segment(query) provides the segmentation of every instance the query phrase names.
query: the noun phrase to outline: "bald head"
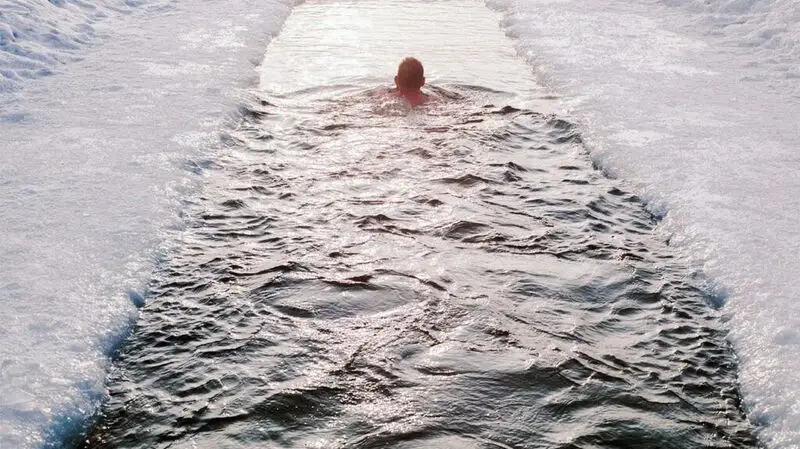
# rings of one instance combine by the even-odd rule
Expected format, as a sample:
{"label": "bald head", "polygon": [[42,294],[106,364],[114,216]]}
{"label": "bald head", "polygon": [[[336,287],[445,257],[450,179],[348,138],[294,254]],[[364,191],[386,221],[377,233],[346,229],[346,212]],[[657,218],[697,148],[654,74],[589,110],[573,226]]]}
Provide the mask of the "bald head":
{"label": "bald head", "polygon": [[420,89],[425,84],[424,71],[422,63],[414,57],[407,57],[399,64],[397,76],[395,78],[395,82],[398,89],[404,89],[413,90]]}

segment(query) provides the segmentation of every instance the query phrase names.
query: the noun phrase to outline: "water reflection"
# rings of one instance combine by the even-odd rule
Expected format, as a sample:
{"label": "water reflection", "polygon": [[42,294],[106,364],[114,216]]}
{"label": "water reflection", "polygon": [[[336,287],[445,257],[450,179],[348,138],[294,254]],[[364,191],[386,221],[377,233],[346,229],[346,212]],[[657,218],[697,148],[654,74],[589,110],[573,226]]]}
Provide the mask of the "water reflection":
{"label": "water reflection", "polygon": [[[716,311],[668,245],[650,237],[655,224],[637,197],[593,169],[585,155],[580,133],[569,120],[524,105],[545,103],[534,88],[511,90],[530,81],[523,72],[499,83],[485,67],[459,83],[438,82],[431,92],[444,100],[418,109],[383,102],[373,95],[377,81],[361,72],[340,77],[342,65],[372,69],[331,51],[348,43],[364,48],[363,38],[353,37],[365,22],[355,21],[332,43],[315,27],[335,29],[338,18],[415,15],[424,4],[356,3],[309,4],[298,9],[264,63],[271,79],[242,104],[240,124],[228,132],[182,243],[152,285],[152,296],[134,333],[111,374],[108,405],[84,448],[292,447],[349,448],[408,447],[560,447],[750,447],[756,445],[739,405],[735,362]],[[466,24],[457,34],[462,42],[492,15],[438,1],[424,6]],[[497,68],[522,67],[504,56],[505,47],[493,55]]]}

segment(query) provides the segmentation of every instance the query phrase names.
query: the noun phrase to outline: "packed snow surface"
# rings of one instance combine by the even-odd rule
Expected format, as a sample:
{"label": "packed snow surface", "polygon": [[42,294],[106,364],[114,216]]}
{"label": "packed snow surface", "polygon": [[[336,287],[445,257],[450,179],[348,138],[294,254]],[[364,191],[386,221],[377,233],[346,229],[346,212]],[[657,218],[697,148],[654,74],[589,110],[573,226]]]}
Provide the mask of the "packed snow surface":
{"label": "packed snow surface", "polygon": [[582,123],[593,159],[610,174],[629,180],[648,196],[653,213],[666,216],[661,230],[671,243],[685,250],[712,279],[730,317],[731,336],[741,361],[741,381],[751,419],[764,425],[759,436],[772,448],[800,448],[800,297],[797,277],[800,270],[800,136],[797,125],[800,120],[800,3],[786,0],[665,0],[661,1],[627,0],[488,0],[488,5],[503,11],[506,32],[517,39],[518,50],[532,65],[544,84],[565,97],[571,111]]}
{"label": "packed snow surface", "polygon": [[146,294],[145,285],[160,252],[182,223],[180,215],[203,170],[209,149],[219,146],[219,128],[236,110],[238,90],[256,82],[255,68],[270,36],[277,32],[291,8],[291,1],[218,1],[192,2],[111,0],[88,3],[73,1],[13,0],[0,5],[0,286],[0,448],[61,447],[98,408],[110,353],[126,335]]}
{"label": "packed snow surface", "polygon": [[168,0],[104,0],[89,2],[77,0],[9,0],[0,4],[0,93],[20,88],[28,80],[60,72],[68,62],[80,59],[80,50],[92,44],[101,42],[105,33],[101,30],[104,20],[114,16],[146,12],[168,11],[173,3]]}

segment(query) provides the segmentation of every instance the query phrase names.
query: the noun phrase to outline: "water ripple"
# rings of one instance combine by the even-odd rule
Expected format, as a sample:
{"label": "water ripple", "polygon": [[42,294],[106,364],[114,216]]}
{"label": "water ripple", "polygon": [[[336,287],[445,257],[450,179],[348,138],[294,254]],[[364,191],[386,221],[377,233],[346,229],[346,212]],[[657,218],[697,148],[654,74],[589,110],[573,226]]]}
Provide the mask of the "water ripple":
{"label": "water ripple", "polygon": [[757,445],[741,410],[734,359],[718,311],[669,245],[651,236],[656,223],[625,185],[601,176],[586,158],[578,129],[566,119],[504,105],[501,93],[481,92],[481,99],[497,95],[496,105],[476,102],[469,86],[449,86],[447,99],[423,112],[387,112],[368,94],[351,96],[309,91],[255,100],[242,106],[242,122],[229,132],[183,242],[152,286],[152,293],[131,340],[123,348],[111,377],[108,404],[84,447],[346,447],[571,448],[626,447],[648,448],[751,447]]}

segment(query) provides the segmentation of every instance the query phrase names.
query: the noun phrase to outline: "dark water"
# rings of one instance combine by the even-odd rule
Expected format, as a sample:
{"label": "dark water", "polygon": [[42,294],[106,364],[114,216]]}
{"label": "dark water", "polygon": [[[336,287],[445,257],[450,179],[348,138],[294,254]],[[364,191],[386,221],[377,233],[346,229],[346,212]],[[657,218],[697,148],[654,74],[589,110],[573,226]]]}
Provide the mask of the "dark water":
{"label": "dark water", "polygon": [[[154,280],[141,319],[110,373],[108,402],[82,448],[653,448],[753,447],[757,444],[741,410],[735,357],[728,344],[723,319],[688,264],[652,232],[656,223],[624,184],[605,178],[591,166],[579,132],[566,116],[548,113],[559,109],[558,99],[548,99],[497,26],[497,18],[478,1],[309,1],[297,7],[265,55],[260,83],[241,104],[241,120],[225,133],[222,146],[202,171],[206,186],[192,207],[190,225]],[[395,67],[400,53],[421,56],[442,102],[416,112],[375,96],[373,89]]]}
{"label": "dark water", "polygon": [[242,108],[243,118],[207,172],[207,186],[196,202],[190,228],[153,283],[150,298],[132,337],[122,349],[109,379],[109,400],[83,448],[648,448],[753,447],[757,444],[740,408],[735,359],[713,300],[667,244],[651,235],[656,222],[622,183],[603,177],[588,161],[577,127],[563,118],[508,106],[509,94],[460,84],[437,91],[452,98],[419,112],[380,102],[355,85],[252,98]]}

